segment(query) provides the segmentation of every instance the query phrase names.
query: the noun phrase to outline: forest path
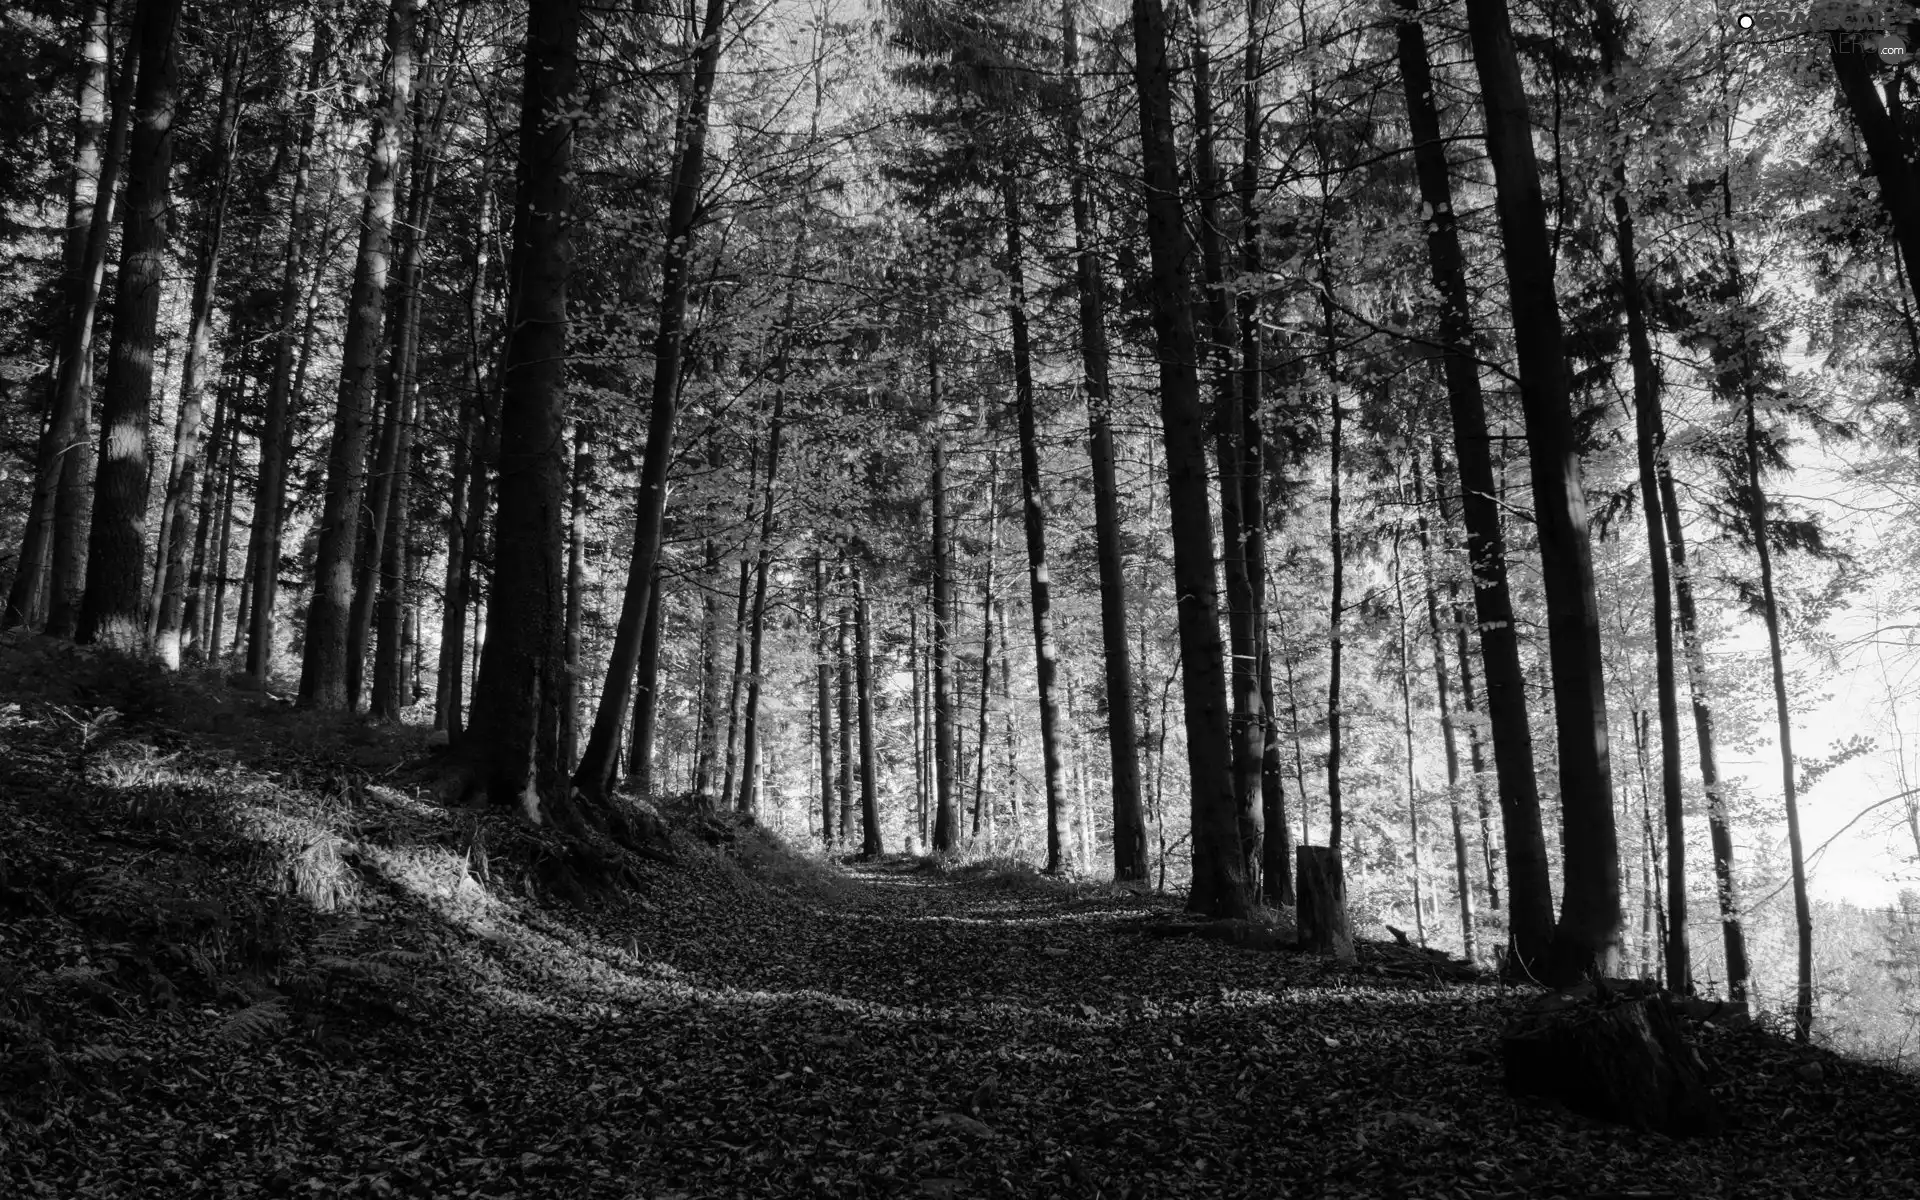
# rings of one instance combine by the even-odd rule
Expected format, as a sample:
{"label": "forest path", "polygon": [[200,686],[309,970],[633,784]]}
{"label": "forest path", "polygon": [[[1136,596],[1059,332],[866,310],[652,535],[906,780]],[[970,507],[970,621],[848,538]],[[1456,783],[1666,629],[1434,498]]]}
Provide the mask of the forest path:
{"label": "forest path", "polygon": [[[72,722],[52,710],[0,706],[0,1195],[35,1197],[597,1197],[660,1200],[796,1197],[1317,1197],[1526,1200],[1560,1197],[1915,1197],[1920,1081],[1821,1054],[1822,1078],[1806,1078],[1807,1056],[1763,1035],[1707,1032],[1708,1049],[1733,1070],[1723,1092],[1743,1125],[1727,1138],[1688,1143],[1596,1125],[1507,1097],[1491,1051],[1505,1015],[1529,995],[1391,976],[1393,959],[1364,944],[1358,965],[1142,933],[1173,901],[1019,875],[927,870],[907,859],[824,867],[743,828],[723,850],[686,838],[678,864],[640,863],[638,892],[585,910],[525,899],[521,884],[546,847],[510,814],[449,812],[366,752],[400,764],[420,735],[344,722],[336,730],[290,713],[239,714],[225,737],[170,733],[164,723],[127,734],[76,775]],[[484,826],[494,873],[475,879],[472,836]]]}

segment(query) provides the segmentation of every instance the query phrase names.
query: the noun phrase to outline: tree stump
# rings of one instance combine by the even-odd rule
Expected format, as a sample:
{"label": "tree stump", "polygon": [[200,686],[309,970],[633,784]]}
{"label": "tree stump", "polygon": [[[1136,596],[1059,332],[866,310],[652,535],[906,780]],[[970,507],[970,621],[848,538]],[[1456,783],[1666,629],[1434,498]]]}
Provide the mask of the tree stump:
{"label": "tree stump", "polygon": [[1509,1023],[1500,1045],[1510,1092],[1549,1097],[1586,1116],[1674,1136],[1698,1136],[1718,1133],[1726,1127],[1726,1117],[1705,1083],[1706,1063],[1686,1042],[1667,1000],[1656,994],[1626,995],[1590,983],[1547,996]]}
{"label": "tree stump", "polygon": [[1349,962],[1355,959],[1355,948],[1347,911],[1343,870],[1338,852],[1332,848],[1301,845],[1297,847],[1296,879],[1298,943],[1301,949]]}

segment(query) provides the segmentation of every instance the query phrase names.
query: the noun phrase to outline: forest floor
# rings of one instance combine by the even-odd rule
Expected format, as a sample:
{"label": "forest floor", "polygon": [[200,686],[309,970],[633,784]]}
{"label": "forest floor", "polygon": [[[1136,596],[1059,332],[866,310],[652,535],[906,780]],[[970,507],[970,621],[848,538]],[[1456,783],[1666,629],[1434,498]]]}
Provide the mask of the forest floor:
{"label": "forest floor", "polygon": [[1540,991],[1424,978],[1407,954],[1367,945],[1353,966],[1191,938],[1149,938],[1142,924],[1174,917],[1173,901],[1003,867],[941,868],[904,858],[848,867],[791,850],[748,823],[676,815],[676,864],[635,861],[641,886],[579,907],[541,888],[557,845],[502,815],[445,809],[421,799],[432,772],[423,731],[296,715],[270,696],[154,677],[72,651],[0,639],[0,1196],[819,1197],[1377,1197],[1398,1199],[1920,1196],[1920,1079],[1746,1029],[1695,1028],[1736,1126],[1722,1137],[1682,1141],[1603,1125],[1505,1092],[1495,1046],[1502,1023]]}

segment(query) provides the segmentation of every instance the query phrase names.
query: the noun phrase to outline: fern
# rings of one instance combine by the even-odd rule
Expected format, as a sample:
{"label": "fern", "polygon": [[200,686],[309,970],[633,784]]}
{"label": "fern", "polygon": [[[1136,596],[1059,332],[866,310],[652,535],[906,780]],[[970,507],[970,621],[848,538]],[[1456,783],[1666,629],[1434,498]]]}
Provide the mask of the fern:
{"label": "fern", "polygon": [[215,1030],[213,1036],[216,1041],[231,1046],[242,1046],[279,1034],[288,1024],[288,1016],[283,1000],[273,999],[243,1008],[227,1016]]}

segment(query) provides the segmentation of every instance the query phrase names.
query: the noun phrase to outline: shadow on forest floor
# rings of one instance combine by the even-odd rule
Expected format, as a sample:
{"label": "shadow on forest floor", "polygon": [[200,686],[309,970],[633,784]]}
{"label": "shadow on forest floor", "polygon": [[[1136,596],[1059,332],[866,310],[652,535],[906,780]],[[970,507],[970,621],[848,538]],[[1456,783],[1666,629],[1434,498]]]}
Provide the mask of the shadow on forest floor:
{"label": "shadow on forest floor", "polygon": [[[1502,1021],[1537,992],[1397,977],[1389,953],[1365,946],[1357,966],[1142,933],[1170,902],[1120,890],[919,868],[903,858],[843,868],[737,824],[710,843],[682,832],[677,865],[635,861],[644,888],[582,910],[540,898],[544,839],[501,815],[446,809],[426,801],[425,732],[314,719],[204,681],[145,680],[137,688],[80,654],[57,676],[21,673],[36,656],[73,653],[0,643],[0,1193],[23,1196],[886,1197],[1913,1197],[1919,1184],[1920,1080],[1748,1031],[1700,1030],[1738,1127],[1724,1137],[1686,1142],[1601,1125],[1506,1095],[1493,1049]],[[138,700],[142,711],[102,721],[101,710]]]}

